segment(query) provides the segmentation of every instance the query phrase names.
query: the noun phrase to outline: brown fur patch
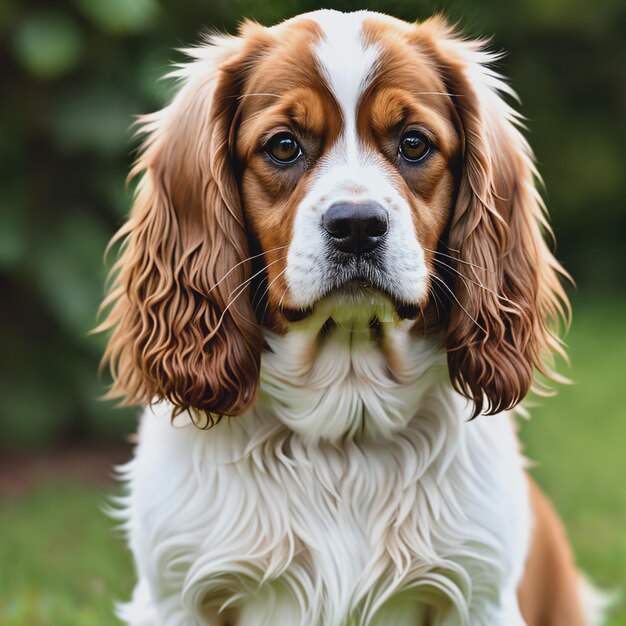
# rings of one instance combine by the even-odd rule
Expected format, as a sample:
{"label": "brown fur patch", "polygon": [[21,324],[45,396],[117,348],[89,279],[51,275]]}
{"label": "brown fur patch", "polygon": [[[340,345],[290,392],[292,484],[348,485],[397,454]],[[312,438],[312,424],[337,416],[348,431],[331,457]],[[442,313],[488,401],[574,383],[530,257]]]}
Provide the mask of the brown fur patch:
{"label": "brown fur patch", "polygon": [[585,626],[579,590],[579,576],[564,528],[553,507],[535,483],[529,477],[529,483],[533,522],[531,546],[524,575],[518,594],[522,615],[529,626]]}
{"label": "brown fur patch", "polygon": [[[310,20],[300,20],[278,30],[271,50],[257,66],[242,95],[236,151],[241,170],[241,191],[248,227],[263,256],[262,261],[255,264],[255,271],[261,271],[261,281],[256,286],[255,310],[262,322],[278,331],[285,330],[283,317],[279,314],[280,307],[289,307],[289,295],[284,276],[287,252],[292,236],[297,207],[305,195],[319,159],[331,146],[341,131],[341,114],[320,73],[313,47],[320,37],[319,27]],[[291,131],[303,148],[305,159],[289,167],[275,166],[263,151],[264,142],[279,131]],[[272,96],[254,96],[268,93]]]}
{"label": "brown fur patch", "polygon": [[535,188],[532,152],[513,123],[511,112],[485,76],[482,65],[490,60],[479,43],[460,39],[440,18],[419,25],[412,40],[413,48],[432,59],[454,104],[462,135],[462,156],[456,204],[438,254],[442,285],[441,300],[445,299],[448,319],[446,343],[451,378],[457,388],[474,401],[476,415],[484,411],[494,413],[513,407],[523,399],[533,384],[536,368],[552,379],[560,380],[550,364],[555,352],[563,354],[556,331],[560,317],[567,315],[568,303],[558,277],[565,274],[543,239],[543,230],[549,230],[543,212],[543,205]]}
{"label": "brown fur patch", "polygon": [[[385,156],[392,167],[398,189],[411,208],[416,235],[424,250],[425,258],[430,278],[440,273],[434,256],[451,217],[458,179],[458,169],[463,141],[454,104],[446,89],[438,67],[430,55],[416,48],[413,42],[416,30],[402,23],[367,20],[364,24],[366,40],[380,49],[379,69],[363,97],[359,113],[359,133]],[[431,152],[422,164],[407,164],[398,155],[398,149],[403,133],[410,128],[421,132],[431,141]],[[422,314],[414,327],[422,332],[435,332],[447,319],[447,308],[433,301],[434,296],[429,288],[427,301],[422,303]]]}
{"label": "brown fur patch", "polygon": [[249,246],[228,144],[231,125],[245,71],[262,54],[268,42],[262,33],[254,32],[244,41],[228,39],[229,46],[206,47],[184,70],[185,83],[172,103],[162,111],[144,118],[142,128],[147,138],[132,175],[143,175],[129,219],[114,238],[124,242],[114,270],[111,290],[103,305],[108,315],[98,330],[111,332],[104,360],[109,362],[113,383],[109,397],[123,398],[126,403],[141,404],[166,399],[179,410],[194,408],[204,414],[199,420],[202,425],[211,425],[224,414],[237,415],[246,411],[256,399],[262,339],[247,293]]}

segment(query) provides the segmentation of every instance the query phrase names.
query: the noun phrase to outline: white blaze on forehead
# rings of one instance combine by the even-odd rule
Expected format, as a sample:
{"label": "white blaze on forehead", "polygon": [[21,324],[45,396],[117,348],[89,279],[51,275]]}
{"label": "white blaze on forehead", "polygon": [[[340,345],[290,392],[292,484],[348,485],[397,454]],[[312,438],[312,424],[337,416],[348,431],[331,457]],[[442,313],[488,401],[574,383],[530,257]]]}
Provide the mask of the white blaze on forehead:
{"label": "white blaze on forehead", "polygon": [[[335,11],[323,10],[303,15],[299,18],[316,23],[321,31],[313,51],[317,58],[320,72],[340,109],[343,122],[341,133],[327,152],[320,158],[306,194],[298,206],[289,250],[285,275],[292,305],[304,308],[314,305],[334,288],[340,288],[351,272],[357,279],[367,275],[398,302],[415,303],[420,301],[427,287],[427,270],[422,249],[417,238],[410,206],[400,191],[392,167],[374,146],[359,140],[357,125],[357,110],[363,95],[375,76],[381,59],[382,45],[369,42],[364,27],[366,21],[376,20],[396,26],[403,23],[368,11],[346,14]],[[338,266],[329,254],[329,239],[323,225],[323,216],[331,205],[342,201],[377,203],[388,213],[389,225],[384,244],[379,251],[379,268],[361,260],[359,265],[345,268],[348,274],[338,272]],[[333,303],[334,315],[341,313]]]}
{"label": "white blaze on forehead", "polygon": [[317,46],[316,53],[322,72],[330,90],[340,107],[344,121],[344,137],[347,161],[358,157],[358,142],[356,128],[356,119],[357,107],[361,96],[371,81],[379,55],[379,47],[367,43],[364,36],[363,23],[368,14],[364,12],[354,13],[342,13],[334,11],[320,11],[309,15],[310,19],[318,23],[322,30],[322,37]]}

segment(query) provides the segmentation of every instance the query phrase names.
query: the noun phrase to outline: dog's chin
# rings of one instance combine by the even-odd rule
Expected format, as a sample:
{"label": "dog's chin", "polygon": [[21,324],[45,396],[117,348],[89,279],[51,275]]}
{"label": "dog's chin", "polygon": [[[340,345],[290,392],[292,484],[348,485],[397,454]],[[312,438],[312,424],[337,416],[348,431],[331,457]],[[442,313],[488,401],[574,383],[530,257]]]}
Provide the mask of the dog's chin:
{"label": "dog's chin", "polygon": [[413,320],[417,318],[420,312],[419,304],[403,302],[396,298],[390,291],[381,286],[376,285],[364,279],[356,279],[347,281],[340,286],[331,288],[315,303],[309,307],[296,308],[285,306],[280,310],[287,321],[293,323],[303,321],[321,311],[328,314],[330,320],[347,315],[361,316],[366,315],[374,318],[385,317],[400,320]]}

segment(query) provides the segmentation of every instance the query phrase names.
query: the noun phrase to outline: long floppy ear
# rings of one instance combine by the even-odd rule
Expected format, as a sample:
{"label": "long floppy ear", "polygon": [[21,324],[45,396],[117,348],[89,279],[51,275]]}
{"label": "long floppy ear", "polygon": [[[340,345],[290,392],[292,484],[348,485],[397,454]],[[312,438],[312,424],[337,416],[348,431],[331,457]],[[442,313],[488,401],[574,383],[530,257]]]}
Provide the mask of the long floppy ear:
{"label": "long floppy ear", "polygon": [[231,129],[238,101],[237,96],[254,47],[250,39],[222,37],[189,52],[195,59],[172,74],[182,80],[181,88],[169,107],[141,119],[141,131],[148,135],[131,176],[142,175],[129,219],[112,241],[123,240],[120,255],[112,271],[111,289],[102,307],[109,312],[98,330],[111,331],[104,359],[112,372],[113,384],[108,396],[123,399],[127,404],[146,403],[166,399],[179,409],[197,408],[213,423],[216,415],[241,415],[253,402],[257,395],[262,338],[245,285],[250,272],[247,236],[230,151]]}
{"label": "long floppy ear", "polygon": [[[553,370],[554,353],[564,355],[557,333],[560,320],[569,316],[569,304],[558,277],[566,274],[552,254],[543,237],[552,235],[545,216],[545,207],[535,185],[537,175],[531,149],[519,130],[520,116],[503,100],[502,95],[515,96],[514,91],[489,67],[498,57],[485,51],[484,43],[468,41],[456,36],[440,17],[423,24],[419,29],[437,63],[458,115],[464,144],[458,195],[449,230],[446,253],[459,258],[451,283],[454,296],[449,316],[446,340],[450,375],[455,386],[475,403],[475,413],[494,413],[511,408],[521,401],[533,385],[536,370],[554,380],[563,380]],[[534,390],[545,393],[546,387],[539,385]]]}

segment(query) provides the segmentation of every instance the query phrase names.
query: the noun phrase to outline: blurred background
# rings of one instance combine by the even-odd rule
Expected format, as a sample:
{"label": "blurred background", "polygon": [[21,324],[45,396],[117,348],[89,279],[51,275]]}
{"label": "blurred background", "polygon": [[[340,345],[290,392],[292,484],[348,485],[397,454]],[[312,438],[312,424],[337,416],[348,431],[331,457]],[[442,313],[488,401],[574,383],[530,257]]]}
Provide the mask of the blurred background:
{"label": "blurred background", "polygon": [[[131,454],[125,437],[135,429],[136,413],[99,400],[107,381],[96,372],[104,340],[89,335],[103,291],[105,246],[130,207],[130,192],[124,187],[134,145],[129,130],[134,115],[159,109],[172,93],[172,84],[158,80],[181,55],[174,49],[197,42],[205,29],[234,30],[243,16],[269,24],[305,11],[324,7],[350,10],[369,7],[412,21],[442,11],[471,35],[493,36],[493,47],[509,52],[499,65],[518,91],[546,188],[546,197],[558,243],[557,255],[575,279],[573,326],[568,336],[572,365],[561,369],[577,382],[532,409],[533,420],[520,426],[527,454],[538,462],[532,472],[553,499],[566,522],[581,566],[605,589],[626,589],[626,406],[623,377],[626,373],[625,161],[626,129],[626,3],[622,0],[392,0],[322,3],[300,0],[0,0],[0,344],[3,356],[0,368],[0,623],[9,625],[114,624],[112,601],[129,595],[133,579],[129,558],[102,511],[112,487],[109,467]],[[621,599],[610,624],[626,625],[626,606]]]}

